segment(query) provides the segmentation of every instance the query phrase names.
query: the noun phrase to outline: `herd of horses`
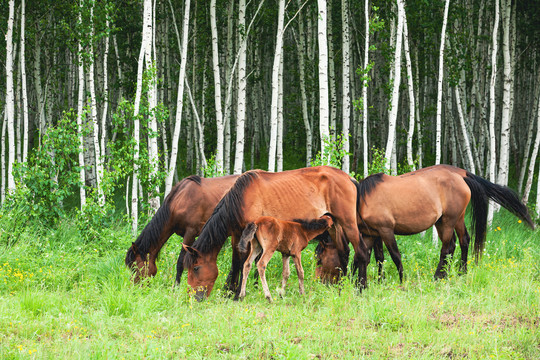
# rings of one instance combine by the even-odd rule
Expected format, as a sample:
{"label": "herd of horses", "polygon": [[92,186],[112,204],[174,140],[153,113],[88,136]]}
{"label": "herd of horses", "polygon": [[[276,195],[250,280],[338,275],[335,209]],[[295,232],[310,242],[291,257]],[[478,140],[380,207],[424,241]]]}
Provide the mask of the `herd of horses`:
{"label": "herd of horses", "polygon": [[289,258],[293,257],[298,274],[300,293],[303,293],[303,271],[300,260],[301,252],[312,238],[318,239],[316,276],[327,282],[334,282],[347,272],[350,243],[354,251],[352,266],[353,274],[358,273],[357,283],[362,288],[366,286],[368,264],[373,250],[381,275],[384,243],[403,281],[403,267],[395,236],[416,234],[435,226],[442,243],[439,263],[433,277],[442,278],[446,276],[446,266],[456,247],[456,233],[461,250],[461,272],[466,273],[470,237],[464,222],[467,205],[471,203],[474,237],[474,253],[477,261],[482,252],[486,238],[488,200],[494,201],[534,228],[527,208],[510,188],[498,185],[462,169],[448,165],[436,165],[398,176],[376,174],[357,181],[341,170],[327,166],[311,167],[274,173],[260,170],[250,170],[241,175],[233,175],[216,178],[186,177],[174,187],[156,213],[127,252],[125,262],[133,271],[133,282],[157,274],[156,259],[162,247],[173,233],[183,237],[183,246],[177,262],[176,284],[180,282],[183,270],[187,268],[187,280],[197,301],[210,295],[218,275],[217,257],[226,241],[231,236],[232,254],[231,268],[224,288],[234,293],[236,298],[245,296],[246,280],[253,262],[257,261],[257,268],[266,298],[271,301],[265,275],[266,264],[276,250],[283,254],[282,292],[289,276]]}

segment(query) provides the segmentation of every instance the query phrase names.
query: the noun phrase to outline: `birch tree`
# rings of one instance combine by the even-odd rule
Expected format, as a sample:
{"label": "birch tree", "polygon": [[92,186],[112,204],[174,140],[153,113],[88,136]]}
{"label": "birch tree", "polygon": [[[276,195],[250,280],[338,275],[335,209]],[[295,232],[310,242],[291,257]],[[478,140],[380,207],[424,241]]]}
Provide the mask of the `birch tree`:
{"label": "birch tree", "polygon": [[403,32],[404,50],[406,62],[407,76],[408,91],[409,99],[409,127],[407,133],[407,162],[411,170],[415,170],[415,167],[413,157],[412,139],[414,134],[416,109],[413,80],[412,66],[410,57],[409,44],[409,38],[407,20],[406,13],[404,10],[403,15]]}
{"label": "birch tree", "polygon": [[394,69],[393,89],[391,98],[388,125],[388,135],[385,153],[386,167],[392,169],[392,173],[396,173],[397,169],[389,164],[395,147],[396,127],[398,109],[399,99],[399,90],[401,79],[401,57],[403,34],[403,30],[404,8],[402,0],[397,0],[398,13],[397,18],[397,24],[395,44]]}
{"label": "birch tree", "polygon": [[22,111],[23,119],[23,140],[22,161],[26,163],[28,154],[29,133],[28,102],[26,71],[26,65],[25,46],[26,42],[25,31],[25,21],[26,15],[25,8],[25,0],[21,0],[21,22],[20,59],[21,87],[22,94],[21,94],[23,105]]}
{"label": "birch tree", "polygon": [[237,108],[236,135],[235,157],[233,173],[236,174],[241,174],[242,172],[244,157],[244,140],[246,110],[246,87],[247,83],[246,78],[247,39],[244,38],[247,37],[245,16],[246,8],[246,4],[245,0],[239,0],[238,19],[238,26],[239,30],[237,33],[239,46],[238,75]]}
{"label": "birch tree", "polygon": [[[343,55],[342,88],[342,103],[343,109],[342,114],[343,144],[342,144],[344,152],[349,153],[349,126],[351,113],[350,88],[350,50],[349,27],[348,0],[342,0],[341,2],[342,10],[341,8],[342,24],[342,49]],[[342,161],[342,170],[348,173],[350,172],[349,155],[345,155]]]}
{"label": "birch tree", "polygon": [[8,163],[7,174],[8,184],[7,189],[9,193],[15,190],[15,183],[13,173],[13,167],[15,160],[15,131],[14,126],[15,116],[14,101],[15,103],[13,80],[13,60],[14,56],[13,45],[14,16],[15,8],[14,0],[10,0],[9,5],[8,26],[6,36],[6,63],[5,67],[6,71],[6,115],[8,139]]}
{"label": "birch tree", "polygon": [[329,154],[325,154],[324,141],[329,141],[329,101],[328,78],[328,57],[327,34],[327,5],[326,0],[317,0],[318,8],[318,14],[317,21],[319,53],[318,52],[319,62],[318,66],[319,76],[319,126],[321,142],[321,160],[325,163],[329,163]]}
{"label": "birch tree", "polygon": [[[530,190],[531,190],[538,153],[539,148],[540,144],[540,99],[539,97],[537,109],[536,133],[535,140],[532,151],[530,164],[529,164],[527,180],[525,186],[522,199],[523,203],[527,204],[529,199]],[[537,200],[536,208],[536,212],[540,215],[540,209],[538,206],[538,202]],[[537,193],[540,192],[538,189],[537,187]]]}
{"label": "birch tree", "polygon": [[181,58],[178,84],[177,101],[177,105],[174,129],[171,148],[171,153],[165,181],[165,197],[169,193],[172,187],[173,178],[176,168],[178,149],[178,142],[180,133],[180,129],[182,117],[183,100],[184,90],[184,82],[186,69],[187,59],[188,32],[189,26],[190,0],[186,0],[185,5],[183,25],[182,35]]}
{"label": "birch tree", "polygon": [[436,122],[436,138],[435,142],[436,148],[435,160],[435,164],[441,164],[441,143],[442,101],[442,92],[444,73],[444,54],[446,34],[446,29],[448,16],[449,4],[450,0],[445,0],[445,7],[444,11],[442,28],[441,33],[441,38],[439,54],[438,83],[437,81],[437,99]]}
{"label": "birch tree", "polygon": [[[79,176],[80,186],[79,190],[80,198],[81,210],[84,210],[86,203],[86,193],[85,184],[86,180],[85,175],[84,146],[83,123],[84,91],[84,67],[82,55],[83,51],[83,47],[80,38],[78,44],[77,62],[78,76],[77,120],[77,128],[79,143],[79,152],[78,156],[79,164]],[[78,15],[79,25],[82,21],[82,0],[79,7],[79,13]]]}
{"label": "birch tree", "polygon": [[[368,146],[367,127],[368,123],[367,86],[367,78],[366,80],[367,73],[362,77],[362,104],[363,108],[362,113],[363,118],[362,122],[363,146],[363,174],[364,178],[369,175],[368,170]],[[369,71],[368,65],[369,63],[370,23],[369,8],[369,0],[365,0],[365,30],[364,61],[364,66],[367,72]]]}
{"label": "birch tree", "polygon": [[278,129],[278,113],[279,79],[279,75],[281,59],[283,48],[284,15],[285,7],[285,0],[279,0],[278,21],[274,58],[272,70],[272,93],[271,102],[270,125],[270,136],[268,160],[268,171],[274,172],[276,168],[277,135]]}
{"label": "birch tree", "polygon": [[[491,73],[489,93],[489,159],[488,161],[489,177],[490,182],[496,182],[495,174],[496,160],[495,126],[496,104],[496,88],[495,90],[497,71],[498,34],[499,18],[499,0],[495,0],[495,17],[492,35],[491,60]],[[493,217],[493,213],[494,209],[491,203],[488,209],[488,223],[491,224]]]}
{"label": "birch tree", "polygon": [[216,135],[217,139],[215,159],[216,169],[218,174],[224,173],[223,172],[224,133],[224,126],[221,99],[221,75],[219,61],[219,42],[217,29],[216,12],[216,0],[211,0],[210,7],[211,35],[212,33],[212,56],[213,66],[215,99],[216,117]]}

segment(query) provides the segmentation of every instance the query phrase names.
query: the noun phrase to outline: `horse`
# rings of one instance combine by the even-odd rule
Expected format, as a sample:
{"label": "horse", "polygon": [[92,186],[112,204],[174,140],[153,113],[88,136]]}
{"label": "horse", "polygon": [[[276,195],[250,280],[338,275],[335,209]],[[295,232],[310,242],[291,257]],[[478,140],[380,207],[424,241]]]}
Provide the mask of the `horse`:
{"label": "horse", "polygon": [[241,299],[245,297],[247,279],[253,262],[260,255],[260,260],[256,263],[265,296],[271,304],[272,299],[265,275],[266,266],[276,250],[281,252],[283,265],[281,296],[285,293],[286,284],[290,274],[289,259],[292,255],[298,276],[300,294],[304,295],[304,272],[301,262],[301,253],[307,246],[309,241],[326,231],[333,223],[331,214],[325,214],[318,219],[309,221],[303,220],[286,221],[267,216],[263,216],[248,224],[242,234],[238,245],[240,252],[246,252],[250,242],[250,251],[244,264],[240,294]]}
{"label": "horse", "polygon": [[[246,256],[238,251],[237,242],[243,230],[248,223],[256,221],[260,216],[271,216],[284,220],[317,218],[326,213],[331,213],[347,238],[353,245],[355,252],[355,261],[359,269],[358,281],[363,288],[366,282],[366,248],[359,235],[356,220],[356,187],[350,180],[349,175],[338,169],[326,166],[320,166],[273,173],[260,170],[251,170],[241,175],[230,190],[222,199],[204,226],[198,238],[192,245],[183,247],[188,251],[184,259],[184,267],[188,269],[188,283],[194,291],[197,301],[211,294],[218,272],[216,259],[229,234],[232,234],[232,270],[227,281],[228,288],[235,291],[235,299],[238,299],[238,277]],[[331,232],[335,242],[335,231]]]}
{"label": "horse", "polygon": [[398,267],[401,281],[403,276],[403,269],[400,255],[394,235],[412,235],[423,231],[435,225],[442,244],[439,263],[434,275],[435,280],[446,277],[446,268],[448,257],[453,255],[456,244],[455,230],[460,241],[461,253],[460,273],[466,273],[470,237],[465,226],[464,218],[467,205],[471,202],[473,225],[475,234],[474,243],[475,258],[478,262],[484,247],[486,234],[488,199],[492,200],[508,210],[534,229],[534,225],[526,207],[513,190],[505,186],[498,185],[458,167],[447,165],[436,165],[398,176],[390,176],[382,173],[369,176],[362,181],[356,183],[358,198],[358,225],[364,239],[368,252],[374,241],[382,240],[389,250],[391,256]]}
{"label": "horse", "polygon": [[[317,236],[314,240],[319,241],[315,250],[315,256],[317,261],[317,265],[315,269],[315,277],[325,284],[337,284],[342,276],[346,276],[349,260],[349,244],[345,236],[341,235],[340,239],[341,243],[339,248],[344,249],[338,252],[338,248],[335,244],[327,231],[322,234]],[[324,256],[324,260],[320,258]]]}
{"label": "horse", "polygon": [[[183,237],[183,244],[192,244],[221,198],[233,185],[239,175],[232,175],[215,178],[203,178],[193,174],[175,185],[153,217],[127,251],[125,261],[126,266],[134,270],[133,280],[136,284],[142,278],[155,275],[157,271],[156,260],[161,249],[173,233]],[[183,259],[186,252],[182,248],[177,263],[176,284],[180,282],[183,269]]]}

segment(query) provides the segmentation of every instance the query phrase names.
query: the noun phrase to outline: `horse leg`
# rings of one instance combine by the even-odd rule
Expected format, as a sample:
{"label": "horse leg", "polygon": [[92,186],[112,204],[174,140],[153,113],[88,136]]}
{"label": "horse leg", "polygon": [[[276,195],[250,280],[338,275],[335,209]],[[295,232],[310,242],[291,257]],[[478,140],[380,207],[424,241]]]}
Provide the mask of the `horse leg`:
{"label": "horse leg", "polygon": [[266,267],[274,252],[275,252],[275,248],[273,247],[269,249],[264,249],[261,258],[257,264],[257,268],[259,273],[259,275],[265,296],[270,303],[272,302],[272,298],[270,292],[266,279],[265,274]]}
{"label": "horse leg", "polygon": [[243,265],[247,258],[247,254],[243,253],[238,250],[238,242],[239,236],[234,234],[231,236],[232,252],[232,256],[231,269],[226,280],[224,290],[229,291],[235,294],[234,299],[237,300],[239,293],[239,284],[242,280],[241,277]]}
{"label": "horse leg", "polygon": [[[370,259],[368,256],[367,248],[361,235],[356,224],[353,226],[346,226],[346,224],[342,224],[343,230],[348,240],[352,243],[355,254],[353,264],[354,268],[358,269],[358,283],[361,289],[366,287],[367,273],[367,265]],[[339,239],[338,240],[334,240],[337,245]]]}
{"label": "horse leg", "polygon": [[262,251],[262,249],[259,244],[252,241],[251,244],[251,249],[247,259],[244,264],[242,276],[241,289],[240,288],[239,298],[242,299],[246,296],[246,285],[248,276],[252,266],[252,264],[256,257],[260,255]]}
{"label": "horse leg", "polygon": [[284,296],[285,293],[285,289],[288,279],[290,275],[290,271],[289,260],[290,256],[288,255],[284,255],[283,253],[282,258],[283,265],[282,278],[282,286],[280,294],[280,296]]}
{"label": "horse leg", "polygon": [[[175,285],[179,285],[180,283],[184,267],[183,266],[184,259],[186,252],[182,246],[177,262],[177,271]],[[190,228],[191,229],[187,229],[184,235],[183,239],[183,243],[186,245],[191,246],[193,243],[198,232],[197,230]]]}
{"label": "horse leg", "polygon": [[[381,239],[383,240],[398,271],[401,284],[403,281],[403,267],[401,259],[401,255],[399,251],[393,230],[389,230],[380,232],[381,234]],[[382,249],[382,242],[380,245]]]}
{"label": "horse leg", "polygon": [[469,246],[470,237],[465,226],[464,220],[462,219],[456,224],[455,229],[457,233],[459,239],[461,251],[461,255],[460,274],[464,274],[467,273],[468,250]]}
{"label": "horse leg", "polygon": [[449,224],[444,224],[440,219],[435,225],[439,236],[441,240],[442,244],[440,259],[439,263],[434,275],[434,279],[441,279],[447,276],[446,268],[448,263],[448,257],[451,257],[455,250],[455,241],[454,226],[449,226]]}
{"label": "horse leg", "polygon": [[305,291],[304,286],[304,271],[301,262],[301,253],[296,254],[298,255],[293,256],[293,261],[294,261],[298,277],[299,285],[299,291],[300,295],[304,295]]}

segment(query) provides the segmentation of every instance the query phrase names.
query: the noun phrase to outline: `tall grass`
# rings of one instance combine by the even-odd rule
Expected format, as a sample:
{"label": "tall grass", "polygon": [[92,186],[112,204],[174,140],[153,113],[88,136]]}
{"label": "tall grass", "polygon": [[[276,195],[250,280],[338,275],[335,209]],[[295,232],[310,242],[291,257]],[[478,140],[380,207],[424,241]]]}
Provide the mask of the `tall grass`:
{"label": "tall grass", "polygon": [[221,291],[230,266],[231,252],[230,245],[225,246],[218,260],[220,271],[214,293],[205,302],[197,303],[188,296],[185,275],[180,286],[173,288],[180,237],[171,238],[161,254],[156,277],[138,285],[131,284],[129,271],[124,267],[125,252],[133,240],[127,224],[104,230],[95,242],[89,242],[75,225],[66,220],[51,229],[32,224],[12,226],[13,220],[0,220],[0,359],[108,358],[112,359],[285,358],[365,358],[376,359],[399,358],[431,359],[460,358],[540,359],[540,234],[528,229],[515,218],[501,210],[488,234],[485,252],[478,266],[471,260],[468,274],[461,276],[457,272],[460,253],[458,246],[446,280],[436,281],[432,279],[439,257],[440,247],[432,247],[430,234],[397,238],[405,269],[405,283],[399,284],[397,272],[391,260],[385,263],[385,278],[378,283],[375,264],[368,267],[369,287],[360,294],[346,277],[339,286],[331,287],[320,284],[314,277],[314,243],[307,247],[302,259],[306,274],[306,295],[300,297],[294,268],[284,298],[277,297],[281,273],[281,260],[277,254],[268,265],[267,278],[275,299],[273,304],[267,304],[261,289],[248,280],[246,299],[235,303]]}

